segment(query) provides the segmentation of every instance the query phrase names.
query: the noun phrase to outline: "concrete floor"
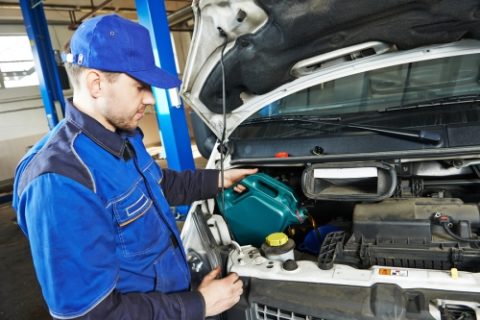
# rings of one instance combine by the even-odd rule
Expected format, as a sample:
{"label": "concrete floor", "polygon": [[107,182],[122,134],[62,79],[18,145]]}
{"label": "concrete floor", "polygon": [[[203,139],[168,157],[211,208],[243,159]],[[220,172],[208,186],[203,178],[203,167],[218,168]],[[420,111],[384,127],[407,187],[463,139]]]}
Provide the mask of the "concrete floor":
{"label": "concrete floor", "polygon": [[[0,320],[36,320],[51,319],[34,272],[28,241],[16,223],[14,210],[9,203],[0,205]],[[206,159],[199,157],[195,159],[195,164],[197,168],[204,168],[206,164]],[[158,161],[161,167],[166,167],[166,163],[163,159]]]}
{"label": "concrete floor", "polygon": [[15,221],[15,214],[9,203],[0,205],[0,320],[34,320],[51,319],[44,301],[37,281],[34,272],[29,246],[26,238],[19,228]]}

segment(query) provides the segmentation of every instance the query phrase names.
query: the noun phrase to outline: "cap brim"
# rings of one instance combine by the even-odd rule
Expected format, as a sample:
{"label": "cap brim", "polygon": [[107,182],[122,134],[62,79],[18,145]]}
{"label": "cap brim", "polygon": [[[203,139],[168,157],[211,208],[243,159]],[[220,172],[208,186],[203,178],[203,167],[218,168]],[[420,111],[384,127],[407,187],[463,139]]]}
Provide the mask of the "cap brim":
{"label": "cap brim", "polygon": [[167,89],[180,86],[181,82],[177,77],[157,67],[153,69],[140,71],[130,72],[125,72],[136,79],[155,87]]}

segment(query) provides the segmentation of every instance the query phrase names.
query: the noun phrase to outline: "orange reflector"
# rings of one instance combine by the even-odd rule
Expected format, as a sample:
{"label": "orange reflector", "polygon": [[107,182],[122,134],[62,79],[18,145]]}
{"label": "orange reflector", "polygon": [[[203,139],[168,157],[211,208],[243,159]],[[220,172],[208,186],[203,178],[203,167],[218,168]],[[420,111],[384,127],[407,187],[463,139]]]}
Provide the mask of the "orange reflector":
{"label": "orange reflector", "polygon": [[379,271],[379,275],[391,275],[392,273],[391,269],[385,268],[380,268]]}
{"label": "orange reflector", "polygon": [[278,152],[275,154],[275,158],[288,158],[289,156],[288,152]]}

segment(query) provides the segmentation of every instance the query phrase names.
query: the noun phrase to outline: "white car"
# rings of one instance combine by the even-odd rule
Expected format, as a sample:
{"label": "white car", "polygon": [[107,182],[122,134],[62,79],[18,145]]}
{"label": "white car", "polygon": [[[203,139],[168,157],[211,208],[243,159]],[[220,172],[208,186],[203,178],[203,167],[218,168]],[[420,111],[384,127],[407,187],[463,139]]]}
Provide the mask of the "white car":
{"label": "white car", "polygon": [[194,281],[198,281],[215,266],[221,265],[225,273],[237,272],[246,285],[241,301],[219,319],[480,319],[480,2],[476,0],[408,1],[340,1],[194,0],[195,28],[181,94],[208,128],[197,129],[198,146],[211,152],[207,168],[256,167],[260,172],[240,182],[248,188],[242,194],[227,189],[215,199],[195,203],[189,212],[182,234]]}

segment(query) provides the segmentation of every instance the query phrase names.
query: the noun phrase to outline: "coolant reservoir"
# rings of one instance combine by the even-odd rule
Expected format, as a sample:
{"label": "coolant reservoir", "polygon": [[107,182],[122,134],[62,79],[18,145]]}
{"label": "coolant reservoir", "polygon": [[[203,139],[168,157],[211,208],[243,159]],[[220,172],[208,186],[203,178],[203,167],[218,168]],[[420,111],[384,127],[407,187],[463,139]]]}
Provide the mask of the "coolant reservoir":
{"label": "coolant reservoir", "polygon": [[248,189],[242,193],[237,193],[232,188],[225,190],[225,208],[223,208],[222,199],[220,194],[217,199],[219,207],[225,218],[237,242],[241,245],[253,245],[259,248],[269,234],[282,231],[292,224],[302,223],[306,216],[305,209],[299,207],[299,203],[293,191],[290,187],[263,173],[259,173],[245,177],[240,183]]}
{"label": "coolant reservoir", "polygon": [[277,232],[279,233],[274,233],[267,236],[264,243],[262,244],[261,248],[267,258],[271,260],[281,261],[284,262],[290,260],[294,260],[294,250],[295,244],[293,240],[289,239],[287,235],[281,232]]}

